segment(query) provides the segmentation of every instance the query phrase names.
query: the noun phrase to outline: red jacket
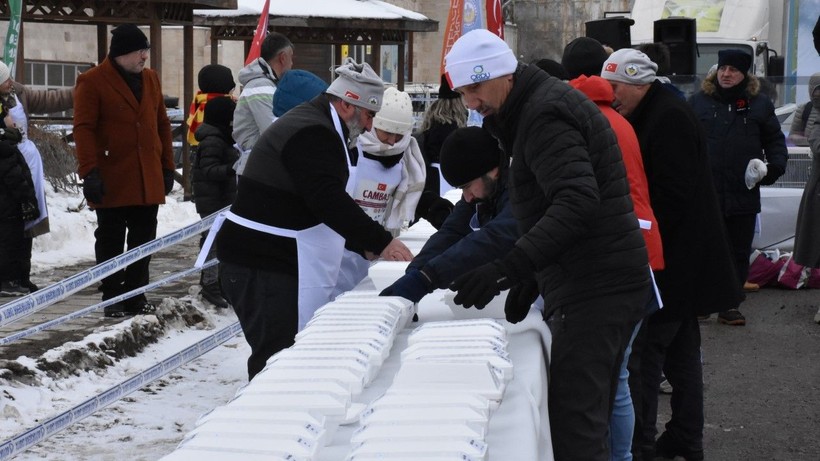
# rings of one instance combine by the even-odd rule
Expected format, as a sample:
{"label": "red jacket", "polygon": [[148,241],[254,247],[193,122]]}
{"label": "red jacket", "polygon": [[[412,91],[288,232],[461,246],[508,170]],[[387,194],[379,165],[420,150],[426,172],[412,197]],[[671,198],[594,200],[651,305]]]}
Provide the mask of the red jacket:
{"label": "red jacket", "polygon": [[646,177],[638,139],[630,123],[613,108],[614,94],[611,86],[607,80],[597,76],[587,77],[583,75],[568,83],[583,93],[595,103],[608,120],[616,136],[622,155],[627,174],[635,214],[639,219],[651,222],[650,229],[642,229],[649,257],[650,268],[655,271],[663,269],[664,265],[662,242],[657,221],[651,206]]}
{"label": "red jacket", "polygon": [[143,88],[141,102],[137,101],[133,93],[110,59],[106,58],[100,65],[78,76],[75,88],[74,107],[74,134],[80,177],[85,177],[93,168],[98,168],[104,185],[103,203],[90,204],[95,208],[107,208],[127,206],[165,204],[163,169],[173,170],[175,166],[173,159],[171,130],[158,77],[153,70],[147,69],[142,70]]}

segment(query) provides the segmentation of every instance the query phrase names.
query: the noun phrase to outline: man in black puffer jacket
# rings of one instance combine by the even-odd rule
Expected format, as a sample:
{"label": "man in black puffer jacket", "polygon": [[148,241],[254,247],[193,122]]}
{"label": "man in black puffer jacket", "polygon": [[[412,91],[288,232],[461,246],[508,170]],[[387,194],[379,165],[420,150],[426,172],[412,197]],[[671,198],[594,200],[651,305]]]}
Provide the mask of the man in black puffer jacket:
{"label": "man in black puffer jacket", "polygon": [[549,411],[555,460],[609,460],[608,434],[609,422],[621,361],[630,336],[650,297],[650,277],[646,250],[633,209],[625,169],[614,133],[596,105],[579,92],[536,67],[519,64],[504,41],[487,30],[473,30],[457,40],[445,59],[445,70],[452,87],[462,95],[467,106],[484,115],[484,125],[495,136],[511,159],[509,186],[512,211],[522,236],[508,254],[455,280],[451,287],[457,292],[455,303],[481,308],[503,289],[510,288],[505,312],[528,309],[539,292],[545,299],[545,316],[552,332],[552,347],[549,368]]}

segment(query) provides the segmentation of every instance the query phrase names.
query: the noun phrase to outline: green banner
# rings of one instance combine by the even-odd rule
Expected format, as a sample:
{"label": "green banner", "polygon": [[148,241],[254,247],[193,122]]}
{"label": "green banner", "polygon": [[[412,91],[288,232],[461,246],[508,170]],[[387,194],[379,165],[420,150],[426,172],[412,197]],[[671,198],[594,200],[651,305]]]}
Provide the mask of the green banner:
{"label": "green banner", "polygon": [[22,7],[22,0],[9,0],[10,10],[10,15],[7,33],[4,48],[3,61],[10,68],[12,77],[14,75],[21,19]]}

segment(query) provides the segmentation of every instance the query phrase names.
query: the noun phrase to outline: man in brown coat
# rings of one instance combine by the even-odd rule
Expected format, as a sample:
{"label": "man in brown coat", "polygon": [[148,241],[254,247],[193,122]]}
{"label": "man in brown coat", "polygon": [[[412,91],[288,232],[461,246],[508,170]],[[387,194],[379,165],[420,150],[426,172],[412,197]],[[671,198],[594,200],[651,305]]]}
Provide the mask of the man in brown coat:
{"label": "man in brown coat", "polygon": [[[113,30],[109,54],[101,64],[79,76],[75,88],[74,135],[79,166],[79,175],[84,179],[83,192],[91,208],[96,211],[98,223],[95,246],[96,262],[100,263],[122,254],[125,242],[129,250],[154,239],[156,235],[158,205],[163,204],[173,185],[174,166],[171,142],[171,128],[157,74],[145,66],[150,46],[144,33],[132,24],[123,24]],[[104,301],[149,283],[149,256],[104,279],[100,288]],[[142,294],[107,307],[104,315],[114,317],[151,312],[155,309]]]}

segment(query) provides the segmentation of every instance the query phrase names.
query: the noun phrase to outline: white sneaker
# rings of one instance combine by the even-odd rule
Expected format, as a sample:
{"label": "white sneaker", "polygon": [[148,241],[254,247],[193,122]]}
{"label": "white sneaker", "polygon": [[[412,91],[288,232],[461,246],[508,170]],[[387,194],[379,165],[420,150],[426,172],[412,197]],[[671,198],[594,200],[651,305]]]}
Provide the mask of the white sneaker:
{"label": "white sneaker", "polygon": [[815,314],[814,319],[814,321],[819,324],[820,324],[820,309],[817,310],[819,311]]}

